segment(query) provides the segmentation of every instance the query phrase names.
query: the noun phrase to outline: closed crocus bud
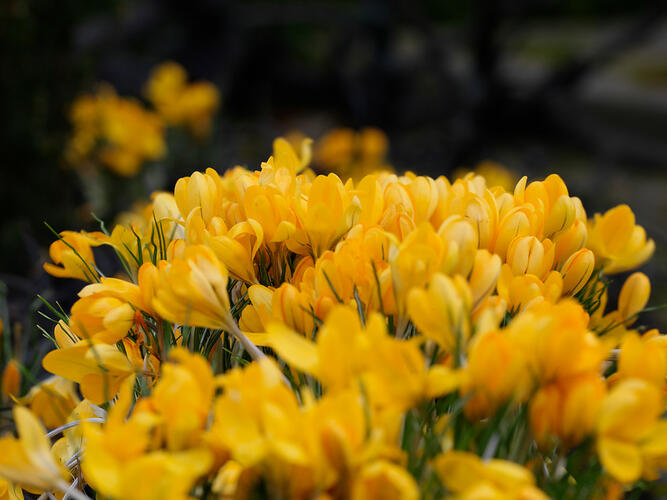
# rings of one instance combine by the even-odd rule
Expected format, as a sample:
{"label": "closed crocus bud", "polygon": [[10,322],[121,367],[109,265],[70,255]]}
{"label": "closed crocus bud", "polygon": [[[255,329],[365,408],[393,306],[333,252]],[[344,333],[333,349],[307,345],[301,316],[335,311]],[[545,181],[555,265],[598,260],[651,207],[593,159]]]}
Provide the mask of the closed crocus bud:
{"label": "closed crocus bud", "polygon": [[21,379],[21,374],[19,368],[19,364],[15,359],[11,359],[7,364],[2,374],[1,391],[2,399],[9,400],[13,396],[17,396],[20,389]]}
{"label": "closed crocus bud", "polygon": [[476,253],[472,271],[469,278],[469,282],[472,295],[473,310],[488,296],[493,292],[499,277],[502,263],[500,257],[484,249],[480,249]]}
{"label": "closed crocus bud", "polygon": [[446,219],[440,227],[437,233],[447,242],[455,241],[458,246],[458,265],[455,271],[464,276],[467,276],[471,272],[478,246],[478,236],[477,232],[470,221],[462,216],[458,215],[454,215]]}
{"label": "closed crocus bud", "polygon": [[554,239],[555,249],[555,262],[557,266],[563,263],[574,253],[585,246],[587,238],[587,227],[585,222],[576,218],[568,230],[559,233]]}
{"label": "closed crocus bud", "polygon": [[519,208],[513,209],[499,222],[495,240],[493,247],[493,251],[503,259],[505,259],[507,250],[511,242],[517,237],[529,235],[530,231],[530,222],[528,216]]}
{"label": "closed crocus bud", "polygon": [[407,187],[409,193],[414,207],[414,217],[416,224],[430,219],[438,204],[438,189],[433,178],[420,176],[414,179]]}
{"label": "closed crocus bud", "polygon": [[515,275],[532,274],[542,279],[550,270],[553,264],[555,248],[551,240],[547,239],[541,242],[535,236],[527,236],[514,239],[508,248],[507,257],[507,261]]}
{"label": "closed crocus bud", "polygon": [[479,244],[480,248],[489,248],[492,243],[498,221],[497,214],[497,209],[493,195],[486,189],[482,197],[469,193],[463,200],[462,214],[472,222],[478,232]]}
{"label": "closed crocus bud", "polygon": [[384,202],[383,191],[375,175],[366,175],[359,183],[354,191],[354,195],[359,199],[361,206],[361,211],[359,223],[363,224],[368,227],[372,226],[377,224],[382,216]]}
{"label": "closed crocus bud", "polygon": [[554,204],[545,220],[544,232],[545,236],[552,237],[568,230],[574,222],[576,215],[576,208],[575,204],[569,196],[565,195],[561,195]]}
{"label": "closed crocus bud", "polygon": [[563,295],[574,295],[583,288],[588,281],[594,269],[595,263],[595,259],[592,251],[584,248],[571,255],[564,264],[561,270],[563,278]]}
{"label": "closed crocus bud", "polygon": [[195,172],[189,177],[183,177],[178,180],[174,189],[174,197],[181,214],[184,219],[190,214],[193,209],[199,207],[201,211],[201,216],[207,224],[213,216],[221,215],[222,203],[222,191],[220,185],[221,181],[219,176],[215,170],[208,168],[205,173]]}
{"label": "closed crocus bud", "polygon": [[630,325],[636,321],[638,315],[645,307],[649,299],[651,287],[649,278],[643,273],[639,272],[635,272],[627,278],[620,292],[618,303],[619,320],[623,321],[626,326]]}

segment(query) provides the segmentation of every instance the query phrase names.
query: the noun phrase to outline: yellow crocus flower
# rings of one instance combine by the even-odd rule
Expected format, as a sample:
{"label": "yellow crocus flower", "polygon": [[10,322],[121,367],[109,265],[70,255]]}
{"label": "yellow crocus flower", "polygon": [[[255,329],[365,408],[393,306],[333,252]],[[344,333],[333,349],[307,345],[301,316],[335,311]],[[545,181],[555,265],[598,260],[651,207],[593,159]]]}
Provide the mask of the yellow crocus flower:
{"label": "yellow crocus flower", "polygon": [[82,424],[86,442],[82,470],[87,482],[102,494],[115,498],[142,499],[185,498],[197,479],[207,471],[211,463],[211,455],[208,450],[201,448],[192,448],[182,451],[152,450],[151,432],[160,422],[158,415],[144,409],[135,409],[130,417],[126,419],[133,397],[134,377],[126,379],[121,389],[118,399],[108,414],[106,421],[103,425],[86,422]]}
{"label": "yellow crocus flower", "polygon": [[558,271],[551,271],[546,277],[544,281],[540,280],[537,276],[530,274],[515,276],[511,268],[508,264],[503,264],[500,271],[497,283],[497,289],[498,295],[507,303],[507,308],[511,311],[522,310],[526,310],[545,301],[553,303],[559,300],[562,294],[563,284],[563,279],[561,275]]}
{"label": "yellow crocus flower", "polygon": [[663,410],[661,390],[642,379],[625,379],[613,388],[602,403],[596,427],[597,433],[597,449],[600,460],[605,469],[616,479],[624,483],[631,483],[643,476],[655,478],[655,462],[667,460],[667,422],[658,419]]}
{"label": "yellow crocus flower", "polygon": [[424,366],[423,355],[415,342],[399,340],[388,335],[384,321],[379,314],[371,314],[363,328],[356,312],[348,306],[336,306],[329,314],[318,334],[316,342],[311,342],[277,322],[270,325],[265,340],[290,366],[317,377],[330,392],[337,392],[351,387],[355,381],[363,381],[372,402],[381,407],[392,406],[405,410],[421,399],[449,393],[460,384],[460,375],[442,366],[435,366],[428,369]]}
{"label": "yellow crocus flower", "polygon": [[91,247],[100,245],[104,237],[103,233],[93,233],[87,234],[70,231],[64,231],[60,233],[60,238],[52,243],[49,248],[49,254],[54,264],[50,263],[44,263],[44,270],[50,274],[57,277],[80,279],[91,283],[97,281],[99,277],[92,249]]}
{"label": "yellow crocus flower", "polygon": [[471,306],[472,299],[470,289],[464,279],[457,275],[453,279],[437,272],[431,279],[426,289],[414,288],[409,292],[407,299],[407,311],[412,321],[424,335],[438,343],[447,352],[452,353],[457,345],[463,350],[470,333],[470,326],[467,320]]}
{"label": "yellow crocus flower", "polygon": [[570,256],[564,263],[560,270],[563,277],[563,295],[574,295],[584,287],[593,273],[595,262],[593,253],[588,249],[582,248]]}
{"label": "yellow crocus flower", "polygon": [[[114,298],[135,310],[141,310],[151,315],[155,315],[152,305],[152,298],[159,268],[150,262],[145,262],[138,270],[137,284],[119,278],[101,278],[100,282],[86,286],[79,293],[79,297],[84,298],[92,297],[101,298]],[[119,306],[120,311],[114,311],[111,318],[106,319],[107,322],[126,318],[130,311],[125,307],[114,301],[102,303],[108,305],[114,304]]]}
{"label": "yellow crocus flower", "polygon": [[593,431],[601,404],[605,395],[605,384],[599,374],[592,372],[578,376],[572,377],[541,387],[532,397],[530,403],[530,422],[533,433],[538,443],[546,449],[554,444],[550,439],[557,436],[564,447],[569,448],[579,443]]}
{"label": "yellow crocus flower", "polygon": [[471,453],[456,451],[449,451],[436,457],[433,462],[433,467],[447,489],[456,495],[452,498],[470,500],[476,499],[503,500],[507,499],[522,500],[546,500],[547,496],[535,486],[535,479],[529,470],[517,464],[508,461],[493,459],[484,462],[477,456]]}
{"label": "yellow crocus flower", "polygon": [[472,296],[472,307],[473,311],[488,297],[493,293],[500,275],[502,263],[500,257],[487,251],[486,249],[481,249],[476,252],[471,272],[468,279]]}
{"label": "yellow crocus flower", "polygon": [[588,316],[581,305],[572,299],[565,299],[554,305],[545,301],[528,310],[521,313],[515,317],[508,327],[509,334],[526,355],[531,370],[543,386],[552,382],[587,373],[597,373],[607,354],[607,347],[587,328]]}
{"label": "yellow crocus flower", "polygon": [[477,257],[478,241],[478,233],[470,220],[460,215],[452,215],[445,220],[438,229],[438,233],[446,243],[453,241],[457,243],[458,257],[459,263],[453,271],[464,276],[468,276]]}
{"label": "yellow crocus flower", "polygon": [[206,426],[214,391],[214,381],[210,366],[202,356],[191,353],[184,348],[178,347],[170,351],[169,355],[171,362],[163,364],[161,375],[150,397],[151,406],[164,418],[166,448],[170,451],[176,451],[196,447]]}
{"label": "yellow crocus flower", "polygon": [[617,362],[617,372],[611,377],[612,381],[630,378],[636,378],[648,381],[659,388],[664,388],[667,375],[667,347],[661,335],[653,335],[649,332],[641,337],[635,332],[630,332],[624,336],[621,344]]}
{"label": "yellow crocus flower", "polygon": [[100,293],[87,295],[91,290],[87,290],[81,298],[72,305],[69,327],[76,333],[79,338],[92,339],[98,342],[113,344],[124,338],[134,324],[135,310],[127,301]]}
{"label": "yellow crocus flower", "polygon": [[11,483],[0,478],[0,500],[23,500],[24,498],[22,489],[18,486],[16,486]]}
{"label": "yellow crocus flower", "polygon": [[42,360],[43,367],[48,371],[64,378],[78,383],[83,396],[96,404],[104,403],[115,396],[122,381],[134,372],[135,368],[129,359],[113,345],[105,344],[97,344],[84,340],[49,352]]}
{"label": "yellow crocus flower", "polygon": [[34,415],[40,418],[40,419],[47,428],[55,428],[61,426],[66,422],[68,417],[80,401],[72,382],[61,377],[54,376],[48,378],[31,388],[28,394],[17,400],[21,405],[28,406]]}
{"label": "yellow crocus flower", "polygon": [[357,223],[361,214],[361,205],[359,200],[354,198],[351,192],[347,190],[339,178],[334,173],[327,176],[318,176],[313,180],[304,203],[296,203],[296,210],[300,223],[293,237],[296,241],[307,245],[311,253],[317,257],[329,249]]}
{"label": "yellow crocus flower", "polygon": [[635,224],[635,215],[627,205],[620,205],[609,210],[603,215],[595,214],[594,218],[589,222],[587,246],[595,253],[597,265],[602,265],[606,274],[613,274],[633,269],[645,263],[652,255],[655,249],[655,245],[652,239],[647,240],[645,230],[640,226]]}
{"label": "yellow crocus flower", "polygon": [[222,182],[218,173],[213,168],[208,168],[205,173],[195,172],[190,177],[183,177],[178,180],[174,189],[174,197],[179,210],[183,219],[187,219],[193,210],[197,209],[205,224],[209,223],[213,217],[222,215]]}
{"label": "yellow crocus flower", "polygon": [[51,445],[46,435],[46,431],[37,418],[27,409],[21,406],[16,406],[13,410],[13,414],[18,433],[18,439],[8,436],[0,438],[0,477],[27,489],[41,491],[56,489],[65,492],[69,486],[66,481],[69,476],[66,471],[57,461],[51,451]]}
{"label": "yellow crocus flower", "polygon": [[185,246],[183,256],[176,257],[170,262],[159,269],[159,279],[153,300],[153,306],[160,316],[172,322],[184,325],[192,325],[213,328],[229,328],[232,321],[229,311],[230,304],[227,290],[228,272],[210,248],[202,245]]}
{"label": "yellow crocus flower", "polygon": [[242,369],[234,369],[219,377],[218,382],[224,389],[223,395],[217,398],[213,406],[213,420],[207,440],[214,446],[228,451],[234,460],[245,466],[250,466],[258,464],[271,454],[274,444],[277,451],[283,450],[287,451],[288,442],[292,442],[294,459],[301,457],[301,463],[306,462],[303,438],[303,433],[306,429],[297,425],[302,419],[295,394],[285,385],[281,372],[272,360],[265,358]]}
{"label": "yellow crocus flower", "polygon": [[146,85],[145,93],[149,99],[166,122],[172,125],[186,125],[196,137],[203,138],[209,135],[213,116],[219,105],[220,97],[218,89],[211,82],[204,81],[188,84],[186,71],[180,64],[171,61],[167,61],[154,68]]}
{"label": "yellow crocus flower", "polygon": [[309,297],[294,286],[288,283],[284,283],[272,293],[271,304],[274,317],[281,321],[290,328],[305,335],[310,335],[314,328],[315,322],[314,317],[315,313]]}
{"label": "yellow crocus flower", "polygon": [[424,286],[435,273],[439,271],[446,273],[454,269],[458,262],[458,245],[454,242],[445,242],[434,230],[430,223],[422,223],[401,243],[395,256],[390,262],[396,302],[401,312],[405,311],[407,297],[411,288]]}
{"label": "yellow crocus flower", "polygon": [[518,347],[505,332],[494,330],[475,336],[470,345],[462,390],[465,395],[471,393],[470,400],[466,403],[465,410],[466,415],[472,419],[484,418],[491,415],[504,403],[514,400],[520,401],[525,397],[525,393],[530,384],[530,380],[526,373],[527,362],[524,355]]}
{"label": "yellow crocus flower", "polygon": [[296,217],[290,205],[289,200],[279,189],[274,186],[251,185],[247,188],[243,196],[243,206],[247,218],[256,220],[262,227],[266,242],[275,243],[283,242],[292,236],[296,230]]}
{"label": "yellow crocus flower", "polygon": [[554,261],[557,268],[560,268],[571,255],[580,250],[586,245],[587,239],[587,227],[586,222],[579,219],[575,219],[571,227],[567,230],[559,233],[554,239],[555,252]]}
{"label": "yellow crocus flower", "polygon": [[603,294],[598,309],[591,318],[591,327],[604,333],[604,338],[617,345],[621,342],[625,335],[629,332],[628,328],[637,320],[639,314],[644,308],[648,302],[651,288],[649,279],[642,273],[636,272],[629,276],[624,283],[618,298],[617,309],[604,315],[607,298],[606,290]]}
{"label": "yellow crocus flower", "polygon": [[531,274],[536,276],[543,280],[552,268],[554,260],[555,248],[551,240],[547,239],[541,241],[533,236],[517,237],[511,242],[508,248],[506,259],[512,270],[515,275]]}
{"label": "yellow crocus flower", "polygon": [[539,233],[531,223],[535,215],[534,210],[531,205],[526,205],[521,206],[510,209],[503,217],[499,219],[497,228],[490,249],[502,259],[506,260],[507,251],[511,242],[517,238]]}
{"label": "yellow crocus flower", "polygon": [[173,323],[206,327],[216,329],[224,329],[236,337],[255,359],[264,356],[241,332],[231,315],[227,287],[228,275],[227,270],[210,248],[202,245],[192,245],[185,248],[182,255],[161,266],[153,300],[153,307],[161,317]]}
{"label": "yellow crocus flower", "polygon": [[384,460],[379,460],[370,463],[361,469],[357,476],[353,485],[351,498],[355,500],[373,499],[380,500],[416,500],[420,497],[418,487],[416,481],[404,468]]}
{"label": "yellow crocus flower", "polygon": [[264,241],[264,235],[262,227],[258,222],[252,219],[248,219],[233,226],[226,234],[208,237],[205,241],[234,277],[247,283],[257,283],[254,260]]}
{"label": "yellow crocus flower", "polygon": [[651,290],[650,280],[646,275],[640,272],[635,272],[628,277],[624,283],[621,289],[618,300],[618,314],[619,320],[623,321],[626,326],[630,325],[636,321],[638,313],[642,311],[648,302]]}

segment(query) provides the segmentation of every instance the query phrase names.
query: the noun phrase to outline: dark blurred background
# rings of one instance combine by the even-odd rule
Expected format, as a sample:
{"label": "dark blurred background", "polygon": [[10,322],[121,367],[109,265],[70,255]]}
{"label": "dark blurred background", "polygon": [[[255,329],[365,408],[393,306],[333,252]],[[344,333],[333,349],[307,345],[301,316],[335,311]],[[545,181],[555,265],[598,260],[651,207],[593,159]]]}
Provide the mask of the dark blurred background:
{"label": "dark blurred background", "polygon": [[[0,279],[9,286],[9,306],[15,322],[36,311],[35,293],[55,288],[41,268],[52,234],[42,225],[45,219],[56,229],[81,229],[82,188],[76,173],[65,165],[62,154],[69,131],[67,112],[72,100],[102,80],[113,84],[120,94],[138,96],[152,66],[169,59],[182,63],[194,79],[209,79],[221,89],[222,99],[211,162],[220,171],[238,162],[254,167],[269,155],[272,137],[297,129],[316,137],[333,126],[376,126],[386,131],[391,143],[390,160],[394,167],[439,176],[488,158],[500,162],[515,172],[536,180],[552,172],[560,173],[573,193],[581,197],[590,215],[627,202],[658,247],[653,261],[643,269],[654,281],[653,305],[667,303],[667,235],[664,225],[667,208],[667,2],[614,0],[330,1],[326,2],[126,0],[1,0],[0,5],[0,146],[2,153],[2,221],[0,227]],[[57,298],[71,303],[80,283],[58,285]],[[644,317],[645,322],[667,330],[667,314],[660,310]],[[209,165],[186,165],[180,176]]]}

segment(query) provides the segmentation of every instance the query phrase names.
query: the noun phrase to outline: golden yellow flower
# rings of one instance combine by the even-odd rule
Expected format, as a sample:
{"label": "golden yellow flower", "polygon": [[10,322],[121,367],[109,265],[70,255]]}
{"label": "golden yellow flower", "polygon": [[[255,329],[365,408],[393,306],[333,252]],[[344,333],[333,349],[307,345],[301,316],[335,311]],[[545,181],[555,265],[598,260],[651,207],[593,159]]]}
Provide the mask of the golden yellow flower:
{"label": "golden yellow flower", "polygon": [[509,245],[506,260],[515,275],[532,274],[543,280],[552,269],[554,260],[555,248],[551,240],[547,239],[541,241],[533,236],[526,236],[514,239]]}
{"label": "golden yellow flower", "polygon": [[530,420],[533,433],[538,443],[544,447],[553,446],[552,437],[558,437],[563,446],[570,447],[579,443],[593,431],[601,404],[605,395],[605,383],[597,373],[587,373],[582,375],[569,378],[542,387],[532,396],[530,404]]}
{"label": "golden yellow flower", "polygon": [[101,241],[96,243],[96,238],[105,236],[101,233],[92,233],[88,234],[69,231],[64,231],[60,233],[60,238],[51,244],[49,248],[49,254],[54,264],[50,263],[44,263],[44,267],[45,271],[54,276],[58,277],[73,278],[93,283],[99,279],[99,274],[97,270],[93,252],[91,247],[100,245]]}
{"label": "golden yellow flower", "polygon": [[39,418],[47,428],[55,428],[65,424],[70,414],[80,401],[73,382],[57,376],[53,376],[48,378],[31,388],[28,394],[18,399],[18,403],[29,407],[33,414]]}
{"label": "golden yellow flower", "polygon": [[503,404],[513,400],[520,401],[525,397],[525,393],[531,382],[526,370],[527,361],[518,346],[514,344],[509,336],[504,332],[495,330],[476,336],[471,343],[468,353],[468,362],[465,369],[466,377],[462,389],[464,394],[471,394],[470,398],[465,407],[466,415],[473,420],[489,416]]}
{"label": "golden yellow flower", "polygon": [[57,461],[51,451],[51,445],[46,435],[46,431],[37,418],[27,409],[17,405],[13,410],[13,414],[18,433],[18,439],[8,436],[0,438],[0,476],[9,481],[27,489],[41,491],[56,489],[65,492],[69,486],[66,481],[68,475],[66,471]]}
{"label": "golden yellow flower", "polygon": [[351,498],[357,500],[369,499],[406,500],[417,500],[419,497],[419,490],[415,479],[403,468],[387,461],[379,460],[370,463],[363,467],[356,478],[353,486]]}
{"label": "golden yellow flower", "polygon": [[630,270],[643,264],[651,257],[656,246],[651,238],[647,240],[645,230],[640,226],[635,224],[635,215],[627,205],[620,205],[609,210],[603,215],[595,214],[594,218],[589,222],[587,246],[595,253],[597,265],[602,266],[606,274],[612,274]]}
{"label": "golden yellow flower", "polygon": [[258,358],[264,355],[247,338],[239,329],[229,310],[230,306],[227,288],[228,275],[227,270],[210,248],[200,245],[193,245],[185,248],[182,258],[177,256],[170,262],[159,267],[159,281],[156,286],[153,304],[155,311],[163,318],[173,323],[226,330],[238,339],[253,357]]}
{"label": "golden yellow flower", "polygon": [[115,345],[103,344],[96,344],[90,341],[82,341],[51,351],[43,358],[42,363],[44,369],[63,378],[78,383],[83,396],[97,405],[108,401],[115,396],[121,383],[135,371],[135,367],[125,354],[118,350]]}
{"label": "golden yellow flower", "polygon": [[653,385],[641,379],[625,379],[613,388],[602,403],[597,424],[597,450],[601,463],[614,478],[624,483],[631,483],[643,476],[652,479],[657,477],[655,469],[656,461],[664,461],[667,457],[667,422],[658,419],[663,410],[661,391]]}
{"label": "golden yellow flower", "polygon": [[211,463],[211,455],[208,450],[201,448],[192,448],[180,451],[151,450],[151,432],[160,421],[157,415],[145,410],[135,409],[130,417],[125,419],[132,403],[133,376],[123,384],[117,401],[109,412],[104,425],[86,422],[82,423],[86,442],[82,468],[86,481],[103,494],[115,498],[142,499],[185,498],[197,479],[207,471]]}
{"label": "golden yellow flower", "polygon": [[574,295],[584,287],[593,273],[595,262],[593,254],[590,250],[584,248],[572,254],[564,263],[560,271],[563,277],[563,295]]}
{"label": "golden yellow flower", "polygon": [[636,332],[630,332],[624,337],[620,347],[617,363],[617,371],[611,378],[612,380],[634,378],[642,379],[653,384],[660,389],[664,388],[667,375],[667,346],[662,335],[653,335],[649,332],[641,337]]}
{"label": "golden yellow flower", "polygon": [[188,127],[196,137],[203,138],[209,135],[213,116],[219,106],[220,98],[218,89],[209,82],[204,81],[187,84],[187,74],[184,68],[177,63],[169,61],[161,64],[154,68],[146,85],[145,93],[163,119],[170,125],[182,125]]}
{"label": "golden yellow flower", "polygon": [[455,494],[454,498],[470,500],[482,498],[492,500],[517,499],[528,500],[546,500],[547,496],[535,486],[535,479],[529,470],[517,464],[507,461],[495,459],[484,462],[477,456],[470,453],[458,451],[450,451],[436,457],[433,463],[433,467],[445,486],[447,490]]}
{"label": "golden yellow flower", "polygon": [[409,292],[407,299],[407,311],[412,321],[424,335],[438,343],[448,353],[454,352],[455,348],[464,349],[470,334],[470,325],[467,319],[469,317],[472,299],[470,289],[464,279],[457,275],[452,279],[440,273],[436,273],[431,279],[426,289],[414,288]]}

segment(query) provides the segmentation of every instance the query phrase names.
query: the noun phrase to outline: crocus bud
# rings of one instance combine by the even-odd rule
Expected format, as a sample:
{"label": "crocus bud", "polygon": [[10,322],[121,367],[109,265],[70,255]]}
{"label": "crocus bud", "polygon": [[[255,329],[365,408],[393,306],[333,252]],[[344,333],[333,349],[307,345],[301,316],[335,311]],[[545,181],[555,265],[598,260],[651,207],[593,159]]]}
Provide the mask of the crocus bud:
{"label": "crocus bud", "polygon": [[562,264],[566,260],[574,253],[585,246],[587,238],[587,227],[585,222],[576,218],[573,223],[567,231],[561,232],[556,236],[554,241],[555,245],[555,261],[556,265]]}
{"label": "crocus bud", "polygon": [[551,240],[545,239],[542,243],[535,236],[524,236],[526,237],[515,238],[508,248],[507,257],[507,261],[515,275],[530,274],[535,275],[541,279],[550,271],[553,264],[555,248]]}
{"label": "crocus bud", "polygon": [[574,222],[576,214],[576,208],[575,204],[569,196],[565,195],[561,195],[556,201],[552,207],[545,221],[544,232],[545,235],[551,237],[560,233],[568,230]]}
{"label": "crocus bud", "polygon": [[11,396],[17,396],[20,389],[21,379],[21,374],[19,368],[19,364],[15,359],[11,359],[7,364],[2,374],[1,391],[2,399],[9,400]]}
{"label": "crocus bud", "polygon": [[636,322],[636,315],[643,310],[647,303],[650,295],[651,287],[649,278],[643,273],[639,272],[635,272],[627,278],[621,289],[618,301],[619,320],[622,320],[626,326]]}
{"label": "crocus bud", "polygon": [[584,248],[571,255],[564,264],[561,270],[563,277],[563,295],[574,295],[584,287],[591,275],[593,271],[595,263],[595,259],[592,251]]}
{"label": "crocus bud", "polygon": [[518,237],[528,235],[530,230],[530,222],[526,213],[517,208],[509,212],[499,223],[493,248],[494,253],[498,254],[504,260],[508,247],[512,240]]}
{"label": "crocus bud", "polygon": [[471,274],[469,280],[472,296],[473,310],[488,296],[494,291],[499,276],[502,263],[500,257],[482,249],[477,251]]}

